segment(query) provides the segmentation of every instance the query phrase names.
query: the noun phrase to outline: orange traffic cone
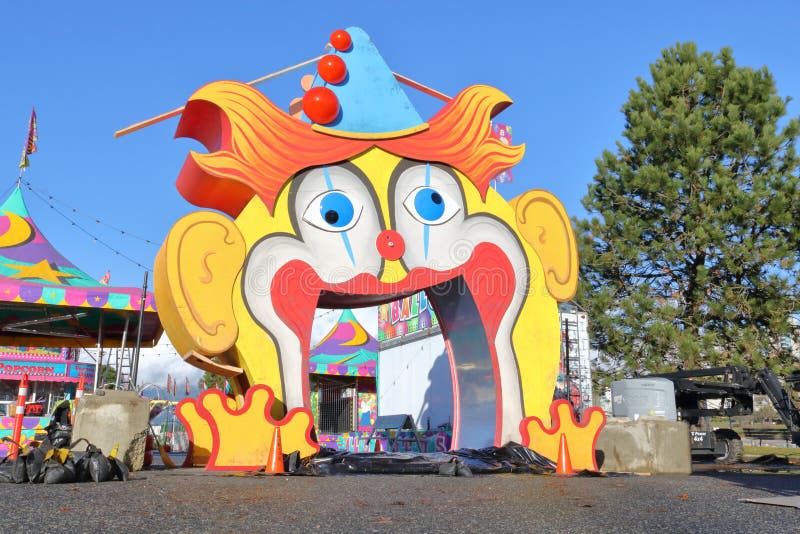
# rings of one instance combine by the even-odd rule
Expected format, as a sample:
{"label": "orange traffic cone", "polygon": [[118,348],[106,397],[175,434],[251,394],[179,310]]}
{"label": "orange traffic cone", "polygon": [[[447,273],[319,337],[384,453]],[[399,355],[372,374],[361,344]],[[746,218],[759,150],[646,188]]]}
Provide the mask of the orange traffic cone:
{"label": "orange traffic cone", "polygon": [[560,438],[558,457],[555,474],[561,476],[567,476],[574,475],[575,473],[572,467],[568,449],[566,437],[564,433],[561,433]]}
{"label": "orange traffic cone", "polygon": [[280,428],[279,426],[275,426],[271,445],[269,451],[268,459],[265,468],[265,473],[285,473],[284,469],[282,449],[281,441]]}
{"label": "orange traffic cone", "polygon": [[189,441],[185,459],[181,467],[194,467],[193,458],[193,442]]}

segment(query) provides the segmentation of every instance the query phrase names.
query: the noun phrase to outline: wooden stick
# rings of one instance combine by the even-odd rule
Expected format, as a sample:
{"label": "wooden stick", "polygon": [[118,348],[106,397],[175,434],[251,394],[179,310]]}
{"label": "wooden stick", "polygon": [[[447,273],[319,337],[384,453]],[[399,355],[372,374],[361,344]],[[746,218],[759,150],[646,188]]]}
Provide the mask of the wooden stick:
{"label": "wooden stick", "polygon": [[[185,105],[180,107],[126,127],[115,132],[113,137],[118,138],[128,134],[158,123],[181,114],[185,108]],[[447,95],[400,74],[393,72],[394,77],[400,82],[421,92],[448,103],[452,98]],[[253,86],[277,77],[305,66],[320,60],[325,55],[321,55],[297,64],[266,75],[245,83],[248,85]]]}
{"label": "wooden stick", "polygon": [[445,102],[448,102],[453,99],[447,95],[400,74],[393,72],[394,76],[398,81],[422,92]]}
{"label": "wooden stick", "polygon": [[[119,130],[114,133],[114,137],[117,138],[139,130],[152,125],[181,114],[185,108],[185,105],[170,111],[145,120]],[[325,55],[321,55],[296,64],[245,83],[248,85],[253,86],[277,77],[320,60]]]}
{"label": "wooden stick", "polygon": [[181,107],[140,122],[119,130],[114,133],[114,137],[118,138],[133,132],[163,121],[170,118],[181,114],[186,106],[181,106]]}
{"label": "wooden stick", "polygon": [[256,85],[268,80],[278,77],[282,75],[298,69],[303,67],[307,65],[318,61],[324,57],[324,54],[311,59],[310,59],[286,68],[279,70],[256,79],[246,83],[249,85]]}

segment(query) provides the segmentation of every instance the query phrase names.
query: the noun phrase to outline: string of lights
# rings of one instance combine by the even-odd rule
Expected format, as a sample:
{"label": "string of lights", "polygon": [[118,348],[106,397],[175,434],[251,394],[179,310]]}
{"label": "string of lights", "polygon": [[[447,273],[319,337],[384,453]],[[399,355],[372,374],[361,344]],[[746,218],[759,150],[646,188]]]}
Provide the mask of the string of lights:
{"label": "string of lights", "polygon": [[[143,347],[141,350],[141,356],[146,357],[157,357],[155,358],[169,357],[182,358],[180,354],[173,349],[161,346],[158,349],[154,348],[149,348]],[[314,316],[317,319],[324,317],[333,313],[339,312],[342,310],[334,309],[329,309],[325,310],[317,310],[321,312]],[[97,349],[95,348],[83,348],[94,361]],[[108,354],[109,350],[119,350],[117,349],[108,349],[104,349],[104,354]]]}
{"label": "string of lights", "polygon": [[34,189],[31,186],[29,182],[25,182],[27,189],[40,200],[50,207],[54,211],[66,220],[71,223],[72,226],[78,229],[98,243],[105,247],[116,255],[141,268],[146,271],[150,271],[150,267],[146,266],[142,263],[132,258],[101,239],[76,222],[56,207],[53,203],[46,199]]}
{"label": "string of lights", "polygon": [[315,315],[315,320],[318,319],[322,318],[332,313],[336,312],[341,313],[341,310],[337,309],[329,309]]}
{"label": "string of lights", "polygon": [[23,182],[27,188],[36,194],[41,198],[46,196],[48,202],[54,202],[69,209],[70,212],[83,217],[98,224],[120,233],[121,235],[139,240],[151,246],[158,246],[161,244],[154,241],[117,227],[107,223],[96,217],[82,211],[58,199],[51,194],[43,190],[36,191],[33,186],[29,181]]}

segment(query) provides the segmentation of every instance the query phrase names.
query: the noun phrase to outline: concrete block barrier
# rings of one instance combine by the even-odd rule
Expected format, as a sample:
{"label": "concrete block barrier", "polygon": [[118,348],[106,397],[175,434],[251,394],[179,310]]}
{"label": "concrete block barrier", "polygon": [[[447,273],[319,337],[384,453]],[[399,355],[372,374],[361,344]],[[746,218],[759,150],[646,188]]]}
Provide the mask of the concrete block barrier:
{"label": "concrete block barrier", "polygon": [[669,421],[657,418],[640,418],[636,420],[625,418],[609,418],[597,441],[598,465],[603,472],[625,472],[663,474],[691,474],[691,454],[688,425],[682,421]]}
{"label": "concrete block barrier", "polygon": [[[77,407],[75,424],[73,430],[73,443],[82,437],[108,454],[115,445],[119,445],[118,458],[122,459],[131,471],[141,470],[143,466],[149,417],[149,402],[131,391],[100,390],[94,395],[85,395]],[[86,449],[83,443],[74,450],[78,451]]]}

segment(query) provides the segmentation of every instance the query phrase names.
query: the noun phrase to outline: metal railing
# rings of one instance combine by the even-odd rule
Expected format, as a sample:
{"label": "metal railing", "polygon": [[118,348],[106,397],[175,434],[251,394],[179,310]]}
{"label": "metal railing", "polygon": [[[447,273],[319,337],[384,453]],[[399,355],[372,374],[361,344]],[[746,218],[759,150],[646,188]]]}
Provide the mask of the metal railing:
{"label": "metal railing", "polygon": [[318,404],[317,427],[320,433],[333,434],[356,431],[357,427],[357,409],[358,405],[356,381],[331,381],[320,379],[317,383]]}

